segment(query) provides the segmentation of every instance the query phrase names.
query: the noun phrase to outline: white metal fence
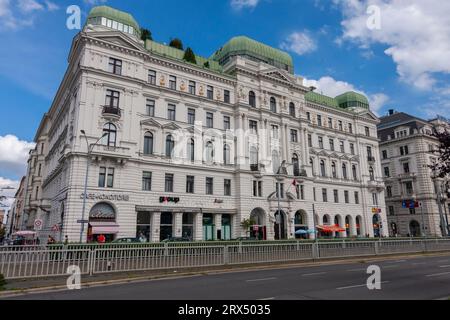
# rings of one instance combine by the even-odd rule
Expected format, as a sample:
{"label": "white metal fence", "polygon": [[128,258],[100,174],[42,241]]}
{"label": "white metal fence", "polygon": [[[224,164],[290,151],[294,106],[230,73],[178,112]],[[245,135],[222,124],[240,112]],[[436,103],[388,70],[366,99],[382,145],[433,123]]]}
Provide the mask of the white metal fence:
{"label": "white metal fence", "polygon": [[118,246],[114,247],[97,245],[89,246],[80,246],[73,248],[53,246],[48,248],[42,247],[32,247],[13,248],[0,250],[0,272],[7,279],[30,278],[60,276],[66,275],[67,268],[74,265],[79,267],[82,274],[97,274],[119,272],[171,269],[246,264],[269,263],[273,262],[314,260],[332,258],[358,257],[410,253],[432,252],[439,251],[450,251],[450,239],[431,240],[373,241],[339,242],[327,242],[307,243],[299,241],[295,241],[284,243],[268,243],[250,244],[245,242],[226,245],[219,243],[198,246],[177,244],[177,245],[162,244]]}

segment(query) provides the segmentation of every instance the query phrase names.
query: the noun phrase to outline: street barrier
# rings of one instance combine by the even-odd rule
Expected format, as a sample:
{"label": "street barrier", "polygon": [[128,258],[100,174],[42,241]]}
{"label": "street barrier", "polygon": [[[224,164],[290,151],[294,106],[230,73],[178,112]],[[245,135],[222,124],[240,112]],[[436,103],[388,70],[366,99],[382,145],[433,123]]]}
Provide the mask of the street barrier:
{"label": "street barrier", "polygon": [[79,267],[82,274],[102,274],[106,273],[203,267],[246,264],[255,264],[279,262],[306,261],[341,258],[433,252],[440,251],[450,251],[450,239],[435,239],[431,240],[370,241],[340,242],[304,242],[300,241],[260,243],[256,244],[245,242],[213,242],[209,245],[202,244],[197,246],[193,243],[189,245],[166,243],[128,245],[93,245],[38,247],[9,250],[0,250],[0,273],[7,279],[50,277],[66,275],[67,268],[74,265]]}

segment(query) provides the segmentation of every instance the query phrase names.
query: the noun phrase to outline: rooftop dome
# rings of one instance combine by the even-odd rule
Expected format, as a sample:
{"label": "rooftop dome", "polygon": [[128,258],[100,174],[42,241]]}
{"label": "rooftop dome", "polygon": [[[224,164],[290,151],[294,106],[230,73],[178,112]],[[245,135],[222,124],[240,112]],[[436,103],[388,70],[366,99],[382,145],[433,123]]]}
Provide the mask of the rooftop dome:
{"label": "rooftop dome", "polygon": [[225,64],[231,56],[245,56],[261,61],[292,73],[294,70],[292,57],[287,53],[278,49],[269,46],[244,36],[239,36],[231,39],[220,49],[211,56],[211,59],[218,61],[221,64]]}
{"label": "rooftop dome", "polygon": [[363,95],[362,94],[351,91],[338,96],[335,98],[340,108],[359,107],[369,109],[369,102],[367,98]]}
{"label": "rooftop dome", "polygon": [[99,18],[103,17],[104,18],[110,19],[119,23],[133,27],[136,32],[139,33],[140,29],[139,25],[132,15],[128,13],[112,8],[108,6],[98,6],[93,8],[90,12],[88,17],[88,21],[92,19]]}

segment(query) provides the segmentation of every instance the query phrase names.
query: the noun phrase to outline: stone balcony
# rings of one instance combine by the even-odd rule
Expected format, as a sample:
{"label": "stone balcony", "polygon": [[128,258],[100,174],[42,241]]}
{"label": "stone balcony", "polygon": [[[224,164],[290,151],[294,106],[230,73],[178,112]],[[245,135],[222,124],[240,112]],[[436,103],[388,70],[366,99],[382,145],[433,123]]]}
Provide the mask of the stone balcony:
{"label": "stone balcony", "polygon": [[417,178],[417,174],[415,173],[410,173],[412,172],[408,173],[399,174],[397,177],[399,180],[412,180]]}
{"label": "stone balcony", "polygon": [[99,160],[102,158],[116,159],[119,162],[128,160],[131,156],[131,149],[129,148],[111,146],[101,145],[95,145],[92,152],[92,157],[97,160]]}

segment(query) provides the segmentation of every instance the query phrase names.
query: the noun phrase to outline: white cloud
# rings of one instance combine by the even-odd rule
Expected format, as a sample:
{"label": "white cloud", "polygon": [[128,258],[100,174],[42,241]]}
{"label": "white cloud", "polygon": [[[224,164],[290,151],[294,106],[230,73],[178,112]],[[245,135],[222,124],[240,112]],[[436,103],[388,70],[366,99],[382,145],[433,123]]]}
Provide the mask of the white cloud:
{"label": "white cloud", "polygon": [[59,10],[59,6],[56,4],[50,1],[48,1],[46,0],[45,3],[46,6],[48,11],[54,11]]}
{"label": "white cloud", "polygon": [[0,136],[0,166],[2,169],[3,173],[7,172],[13,175],[21,175],[25,174],[29,151],[35,147],[35,144],[28,142],[19,140],[16,136],[12,135],[7,135],[5,136]]}
{"label": "white cloud", "polygon": [[241,10],[246,8],[253,9],[257,6],[260,1],[261,0],[231,0],[231,3],[230,3],[233,9],[237,10]]}
{"label": "white cloud", "polygon": [[[450,1],[432,0],[365,0],[361,1],[351,0],[333,0],[341,9],[345,19],[342,21],[343,33],[341,40],[354,42],[367,49],[374,44],[386,45],[385,54],[391,57],[396,65],[400,79],[420,89],[435,89],[439,81],[437,75],[450,75]],[[370,16],[367,12],[368,5],[375,5],[379,7],[381,20],[380,29],[369,29],[366,24]]]}
{"label": "white cloud", "polygon": [[335,97],[346,92],[353,91],[364,95],[369,98],[370,107],[371,111],[378,115],[380,111],[384,106],[387,101],[389,101],[389,97],[383,93],[368,94],[363,91],[357,89],[354,85],[344,81],[339,81],[329,76],[324,76],[318,80],[304,79],[304,85],[308,87],[313,86],[318,89],[314,91],[331,97]]}
{"label": "white cloud", "polygon": [[38,12],[50,12],[58,10],[60,7],[50,0],[0,0],[0,31],[5,30],[16,30],[28,26],[32,26],[36,17]]}
{"label": "white cloud", "polygon": [[13,196],[14,197],[20,182],[0,177],[0,189],[10,187],[14,188],[12,189],[11,189],[0,191],[1,196],[5,196],[7,200],[1,201],[2,205],[6,205],[7,206],[3,208],[8,211],[10,207],[14,200]]}
{"label": "white cloud", "polygon": [[43,10],[44,8],[44,6],[40,3],[35,0],[18,0],[18,8],[23,12],[27,13],[35,11]]}
{"label": "white cloud", "polygon": [[304,31],[302,32],[294,32],[289,35],[286,40],[281,43],[280,48],[284,50],[290,51],[300,55],[315,51],[317,49],[317,45],[314,39],[313,39],[308,31]]}

